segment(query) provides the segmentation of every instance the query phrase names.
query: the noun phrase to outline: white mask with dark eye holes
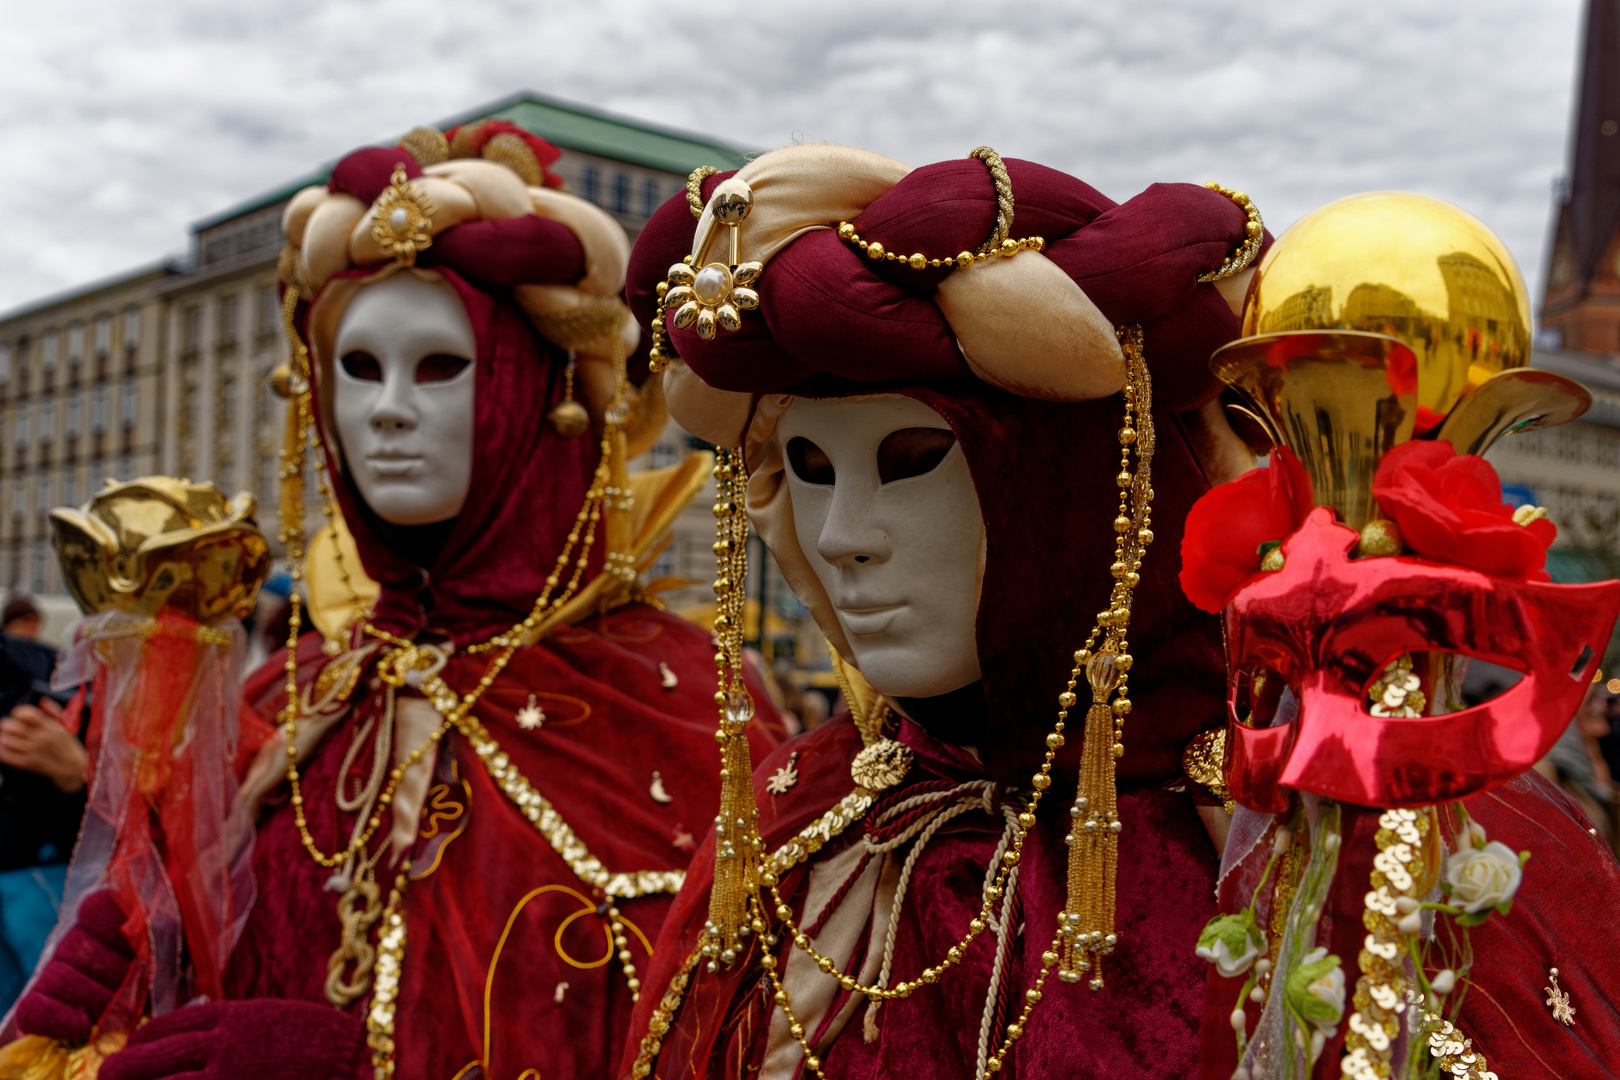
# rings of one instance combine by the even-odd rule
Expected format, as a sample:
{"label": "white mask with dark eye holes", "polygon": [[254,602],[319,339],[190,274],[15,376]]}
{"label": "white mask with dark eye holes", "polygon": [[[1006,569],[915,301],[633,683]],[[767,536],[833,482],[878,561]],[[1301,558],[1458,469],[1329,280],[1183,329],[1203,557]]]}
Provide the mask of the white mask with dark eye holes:
{"label": "white mask with dark eye holes", "polygon": [[348,304],[336,333],[333,372],[333,414],[346,468],[365,501],[382,520],[399,525],[431,524],[456,517],[465,502],[472,472],[476,341],[468,316],[455,291],[447,283],[425,281],[412,274],[399,274],[361,290]]}
{"label": "white mask with dark eye holes", "polygon": [[784,448],[797,537],[803,552],[824,587],[862,675],[878,691],[890,697],[928,698],[959,689],[981,678],[975,630],[984,524],[965,457],[945,421],[925,404],[896,394],[844,399],[795,399],[780,419],[776,435]]}

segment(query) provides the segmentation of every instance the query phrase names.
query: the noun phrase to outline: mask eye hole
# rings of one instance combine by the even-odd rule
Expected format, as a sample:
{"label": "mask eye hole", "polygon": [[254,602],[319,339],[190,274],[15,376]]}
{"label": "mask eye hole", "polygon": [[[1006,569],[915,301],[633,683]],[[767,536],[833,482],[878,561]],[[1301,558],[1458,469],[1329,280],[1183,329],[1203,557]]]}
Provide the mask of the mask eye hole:
{"label": "mask eye hole", "polygon": [[361,350],[354,350],[341,357],[340,363],[345,373],[352,378],[362,381],[382,382],[382,374],[379,361],[371,353]]}
{"label": "mask eye hole", "polygon": [[1519,670],[1451,651],[1429,650],[1403,653],[1389,661],[1369,683],[1364,693],[1363,708],[1372,717],[1406,719],[1444,715],[1486,703],[1507,692],[1524,676]]}
{"label": "mask eye hole", "polygon": [[926,474],[938,467],[957,440],[951,431],[932,428],[904,428],[891,433],[883,440],[878,450],[878,467],[880,483],[885,484]]}
{"label": "mask eye hole", "polygon": [[414,381],[419,384],[448,381],[458,376],[470,365],[470,360],[449,354],[438,353],[424,357],[418,362],[415,372]]}
{"label": "mask eye hole", "polygon": [[828,455],[818,445],[803,437],[794,437],[787,443],[786,452],[789,463],[796,477],[805,483],[828,486],[835,483],[836,473]]}
{"label": "mask eye hole", "polygon": [[1233,709],[1238,721],[1250,727],[1265,728],[1291,723],[1294,710],[1288,706],[1295,700],[1280,674],[1262,666],[1238,670],[1234,677]]}

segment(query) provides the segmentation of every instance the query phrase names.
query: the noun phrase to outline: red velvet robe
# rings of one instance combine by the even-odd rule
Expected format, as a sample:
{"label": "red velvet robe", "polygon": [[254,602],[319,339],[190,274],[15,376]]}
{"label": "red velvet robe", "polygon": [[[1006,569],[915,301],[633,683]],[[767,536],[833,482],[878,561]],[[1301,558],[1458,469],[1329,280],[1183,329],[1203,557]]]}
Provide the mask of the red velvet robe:
{"label": "red velvet robe", "polygon": [[[582,881],[497,786],[461,734],[443,739],[418,827],[405,903],[407,934],[394,1034],[400,1080],[608,1076],[626,1034],[631,995],[606,929],[606,897]],[[521,621],[541,591],[586,496],[599,444],[591,437],[563,438],[544,417],[563,395],[564,353],[539,337],[506,293],[473,287],[450,270],[440,271],[463,301],[477,340],[472,481],[461,511],[449,529],[393,527],[375,518],[344,474],[341,449],[329,433],[330,331],[339,316],[316,305],[310,318],[313,378],[335,494],[368,574],[381,588],[370,623],[401,638],[448,641],[455,649],[441,677],[459,694],[475,687],[491,658],[461,651]],[[635,603],[549,635],[519,652],[473,709],[505,753],[609,871],[680,870],[715,815],[719,790],[712,648],[707,632],[671,614]],[[230,997],[283,997],[323,1003],[329,957],[339,944],[338,893],[325,888],[330,874],[304,852],[283,784],[261,818],[253,857],[259,896],[225,976]],[[344,848],[354,821],[334,801],[338,772],[355,730],[383,706],[369,667],[354,694],[352,712],[315,747],[301,768],[309,830],[324,853]],[[666,894],[620,902],[634,962],[642,973],[670,902]],[[267,720],[281,707],[279,660],[269,661],[248,695]],[[781,732],[767,696],[755,686],[761,753]],[[547,718],[539,729],[525,732],[513,719],[533,693]],[[375,873],[385,897],[395,875],[386,857]],[[605,546],[599,532],[586,580],[601,570]],[[361,748],[356,775],[369,768],[369,750]],[[669,802],[652,794],[655,769]],[[676,685],[664,687],[660,662],[674,674]],[[348,1009],[360,1021],[369,996]],[[303,676],[311,679],[321,658],[313,656]]]}
{"label": "red velvet robe", "polygon": [[[431,1080],[516,1077],[533,1068],[542,1076],[607,1077],[628,1032],[631,996],[602,913],[603,893],[581,881],[495,783],[465,738],[447,735],[421,815],[405,906],[407,940],[396,1030],[398,1076]],[[613,871],[682,870],[719,803],[714,740],[712,647],[702,630],[672,615],[637,604],[554,634],[519,653],[474,711],[521,771],[556,808],[591,852]],[[227,970],[228,996],[293,998],[323,1003],[328,958],[341,942],[336,893],[323,887],[331,872],[314,864],[302,846],[283,784],[261,820],[252,863],[260,894]],[[301,769],[310,831],[321,851],[341,850],[355,821],[333,801],[337,771],[359,721],[351,716],[325,737]],[[672,898],[668,894],[617,902],[631,928],[630,949],[642,974]],[[483,673],[485,658],[453,660],[445,679],[463,690]],[[512,718],[534,691],[548,718],[539,730],[523,731]],[[273,717],[281,671],[274,660],[254,680]],[[385,893],[395,874],[384,858],[375,875]],[[767,751],[776,738],[761,725],[755,753]],[[655,800],[650,782],[656,769],[669,802]],[[660,661],[677,674],[677,686],[663,688]],[[357,779],[371,760],[364,748],[350,774]],[[369,996],[347,1010],[363,1019]]]}

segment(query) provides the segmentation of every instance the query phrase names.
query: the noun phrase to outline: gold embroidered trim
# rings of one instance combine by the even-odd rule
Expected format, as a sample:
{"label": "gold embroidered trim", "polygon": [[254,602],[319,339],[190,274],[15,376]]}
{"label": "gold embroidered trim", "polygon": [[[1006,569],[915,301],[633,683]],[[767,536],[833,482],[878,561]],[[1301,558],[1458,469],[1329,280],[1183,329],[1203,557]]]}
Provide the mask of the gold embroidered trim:
{"label": "gold embroidered trim", "polygon": [[661,1049],[662,1040],[671,1028],[674,1016],[683,1000],[692,973],[702,957],[701,945],[689,955],[673,978],[649,1022],[648,1034],[641,1040],[638,1055],[633,1064],[631,1074],[632,1080],[642,1080],[651,1074],[654,1062]]}
{"label": "gold embroidered trim", "polygon": [[[461,730],[490,775],[503,792],[582,881],[617,899],[630,899],[648,895],[677,893],[685,879],[685,871],[679,870],[610,871],[596,858],[547,799],[538,792],[476,719],[469,716],[462,721]],[[441,714],[459,699],[455,693],[436,676],[424,682],[422,689]]]}

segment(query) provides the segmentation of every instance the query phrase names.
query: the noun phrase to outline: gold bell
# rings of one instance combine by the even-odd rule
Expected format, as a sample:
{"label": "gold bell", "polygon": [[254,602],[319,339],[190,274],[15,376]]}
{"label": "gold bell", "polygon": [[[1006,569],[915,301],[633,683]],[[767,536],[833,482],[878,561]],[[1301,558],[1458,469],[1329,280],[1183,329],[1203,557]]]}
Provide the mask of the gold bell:
{"label": "gold bell", "polygon": [[576,438],[583,434],[589,426],[589,415],[586,409],[578,402],[570,397],[560,402],[549,411],[548,419],[558,434],[564,438]]}

